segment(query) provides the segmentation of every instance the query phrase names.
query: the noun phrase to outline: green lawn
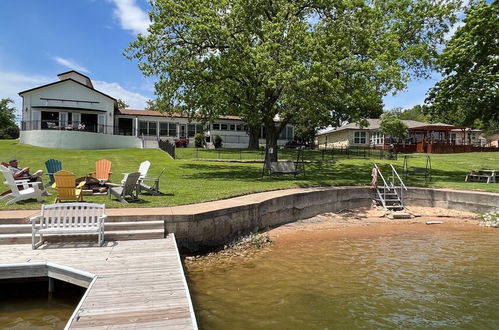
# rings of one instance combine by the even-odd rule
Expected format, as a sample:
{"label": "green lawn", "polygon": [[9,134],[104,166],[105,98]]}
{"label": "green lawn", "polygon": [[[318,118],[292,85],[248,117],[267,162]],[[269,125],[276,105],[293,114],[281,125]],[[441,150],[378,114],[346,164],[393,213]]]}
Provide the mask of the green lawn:
{"label": "green lawn", "polygon": [[[32,172],[40,168],[46,171],[44,161],[50,158],[62,160],[64,169],[74,172],[77,177],[84,176],[95,169],[95,161],[104,158],[113,161],[112,182],[119,182],[122,178],[122,173],[136,171],[140,163],[145,160],[151,161],[150,176],[157,176],[163,168],[167,168],[161,180],[161,190],[165,196],[141,196],[142,200],[136,203],[124,204],[110,200],[105,196],[86,196],[84,201],[104,203],[109,207],[156,207],[195,203],[268,190],[326,185],[365,185],[370,183],[370,175],[373,161],[385,167],[391,163],[401,170],[403,162],[403,156],[396,161],[379,160],[378,156],[370,159],[337,157],[332,161],[326,156],[326,161],[307,164],[305,177],[282,176],[261,179],[262,164],[257,163],[213,162],[197,160],[196,149],[177,149],[178,160],[172,160],[164,151],[148,149],[80,150],[51,149],[20,145],[16,141],[4,140],[0,142],[0,159],[5,162],[10,158],[18,158],[21,167],[29,166]],[[407,185],[446,187],[461,189],[472,189],[499,192],[499,184],[465,183],[464,178],[467,172],[475,168],[499,168],[499,153],[471,153],[466,154],[432,155],[433,171],[433,182],[426,184],[419,178],[409,178]],[[11,206],[0,204],[0,209],[27,209],[40,208],[39,203],[34,202],[21,202]],[[238,150],[224,150],[225,159],[242,159]],[[244,150],[244,159],[261,159],[260,151],[250,151]],[[306,159],[321,160],[322,154],[316,151],[307,151]],[[411,165],[424,166],[424,158],[411,159]],[[47,204],[53,202],[56,191],[49,189],[54,194],[44,199]],[[296,151],[287,151],[291,160],[296,156]],[[5,191],[6,187],[0,184],[0,191]],[[219,151],[209,151],[215,154]]]}

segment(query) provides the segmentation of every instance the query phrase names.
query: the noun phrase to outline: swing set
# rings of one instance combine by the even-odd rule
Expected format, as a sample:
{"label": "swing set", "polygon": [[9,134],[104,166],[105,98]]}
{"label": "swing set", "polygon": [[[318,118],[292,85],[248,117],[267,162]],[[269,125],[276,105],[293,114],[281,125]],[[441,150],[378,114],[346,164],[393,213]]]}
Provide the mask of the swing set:
{"label": "swing set", "polygon": [[262,170],[262,178],[266,175],[271,176],[277,174],[292,174],[295,176],[301,173],[305,174],[304,151],[302,147],[296,149],[297,151],[297,156],[296,161],[289,160],[277,161],[274,162],[270,161],[272,154],[277,153],[278,149],[275,147],[265,148],[265,157]]}
{"label": "swing set", "polygon": [[[404,178],[406,181],[409,176],[420,176],[425,178],[425,182],[430,181],[430,183],[432,179],[431,172],[432,168],[431,159],[429,155],[420,156],[416,155],[405,155],[404,158],[403,168],[404,170]],[[423,157],[425,160],[425,167],[422,167],[421,161]],[[408,162],[411,157],[415,161]],[[412,164],[416,163],[421,166],[413,165]],[[419,159],[419,161],[415,159]]]}

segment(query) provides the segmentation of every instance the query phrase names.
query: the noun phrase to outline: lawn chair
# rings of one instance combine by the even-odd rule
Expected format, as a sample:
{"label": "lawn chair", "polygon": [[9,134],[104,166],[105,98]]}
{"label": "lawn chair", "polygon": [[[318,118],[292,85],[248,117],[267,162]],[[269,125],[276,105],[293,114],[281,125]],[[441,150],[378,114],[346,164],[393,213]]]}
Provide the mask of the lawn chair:
{"label": "lawn chair", "polygon": [[53,186],[53,188],[57,189],[57,195],[55,201],[57,203],[63,201],[83,201],[82,189],[86,182],[82,181],[77,187],[75,183],[76,178],[74,174],[67,171],[62,170],[54,174],[55,183]]}
{"label": "lawn chair", "polygon": [[55,182],[54,179],[54,174],[62,170],[62,165],[61,161],[53,159],[48,159],[45,163],[47,170],[47,174],[49,178],[49,182],[44,186],[46,187],[50,186]]}
{"label": "lawn chair", "polygon": [[125,203],[129,203],[125,200],[126,196],[130,196],[133,201],[138,200],[138,191],[139,193],[138,185],[138,181],[140,176],[140,172],[132,172],[134,173],[125,174],[124,180],[124,184],[120,185],[115,184],[111,183],[107,183],[108,189],[109,199],[114,195],[120,202]]}
{"label": "lawn chair", "polygon": [[[39,187],[40,182],[30,182],[27,180],[15,180],[12,173],[9,169],[2,165],[0,165],[0,169],[6,181],[3,183],[10,188],[11,192],[1,197],[0,201],[5,200],[11,198],[11,200],[7,202],[7,206],[8,205],[24,200],[35,198],[39,202],[43,202],[42,196],[42,192]],[[18,185],[24,186],[22,190],[18,189]]]}
{"label": "lawn chair", "polygon": [[[152,195],[161,195],[161,193],[159,190],[160,178],[166,169],[164,167],[163,169],[157,178],[149,177],[144,177],[139,180],[140,190],[140,191],[144,190],[148,193]],[[146,183],[147,181],[152,182],[152,184],[148,184]]]}
{"label": "lawn chair", "polygon": [[[139,181],[140,180],[141,180],[147,176],[148,171],[151,164],[150,161],[145,161],[140,164],[138,172],[140,173]],[[125,176],[121,183],[123,185],[125,182],[126,176]]]}
{"label": "lawn chair", "polygon": [[112,173],[111,170],[112,162],[108,160],[104,159],[103,159],[96,162],[96,171],[92,173],[89,173],[89,176],[91,176],[99,180],[100,181],[106,182],[110,181],[110,177]]}

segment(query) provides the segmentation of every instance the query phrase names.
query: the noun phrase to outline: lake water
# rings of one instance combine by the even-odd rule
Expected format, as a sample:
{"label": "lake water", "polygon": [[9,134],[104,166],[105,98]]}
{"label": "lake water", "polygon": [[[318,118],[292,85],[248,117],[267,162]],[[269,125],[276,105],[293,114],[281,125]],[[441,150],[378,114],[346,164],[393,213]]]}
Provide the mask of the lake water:
{"label": "lake water", "polygon": [[268,250],[251,258],[233,258],[230,262],[196,263],[187,265],[187,274],[195,311],[200,329],[350,329],[354,328],[413,329],[431,328],[446,329],[499,329],[499,230],[489,229],[471,230],[435,229],[434,231],[401,233],[375,237],[335,237],[328,239],[326,234],[317,239],[297,240],[286,242],[276,241]]}
{"label": "lake water", "polygon": [[54,281],[55,291],[53,294],[47,294],[48,282],[44,280],[33,282],[0,282],[0,329],[35,329],[39,330],[44,329],[63,329],[78,304],[86,289],[59,281]]}

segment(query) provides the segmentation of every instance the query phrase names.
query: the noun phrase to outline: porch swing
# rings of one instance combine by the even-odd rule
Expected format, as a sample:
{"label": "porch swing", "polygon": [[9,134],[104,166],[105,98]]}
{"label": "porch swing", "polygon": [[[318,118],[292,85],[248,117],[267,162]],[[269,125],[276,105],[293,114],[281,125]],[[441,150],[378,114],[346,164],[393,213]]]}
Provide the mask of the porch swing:
{"label": "porch swing", "polygon": [[[431,159],[429,155],[405,155],[404,158],[403,168],[404,170],[404,179],[407,180],[409,176],[417,176],[424,177],[425,182],[430,181],[430,183],[432,178],[431,175],[432,166],[431,163]],[[425,167],[422,167],[421,160],[423,157],[425,160]],[[420,167],[413,165],[415,161]],[[409,159],[414,159],[411,165]],[[419,164],[418,163],[417,159],[419,160]]]}

